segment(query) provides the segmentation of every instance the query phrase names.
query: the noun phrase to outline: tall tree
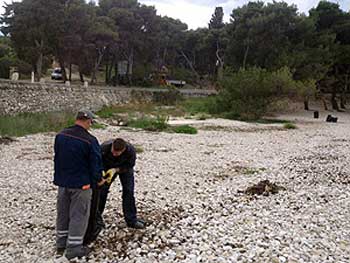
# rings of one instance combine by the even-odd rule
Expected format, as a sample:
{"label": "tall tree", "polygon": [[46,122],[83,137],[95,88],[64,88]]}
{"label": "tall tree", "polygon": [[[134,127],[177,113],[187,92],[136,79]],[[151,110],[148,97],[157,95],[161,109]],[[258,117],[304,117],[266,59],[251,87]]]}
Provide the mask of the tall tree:
{"label": "tall tree", "polygon": [[[42,74],[42,70],[44,57],[53,52],[49,42],[55,41],[56,34],[61,30],[62,18],[64,15],[64,5],[63,0],[58,1],[54,0],[24,0],[21,2],[14,2],[11,4],[5,6],[5,13],[2,18],[1,21],[4,25],[1,30],[6,35],[10,36],[19,58],[29,62],[32,66],[36,76],[36,80],[40,80]],[[51,11],[55,9],[55,13]]]}
{"label": "tall tree", "polygon": [[222,7],[216,7],[211,19],[209,23],[209,29],[220,29],[224,27],[225,25],[223,21],[224,14],[223,9]]}

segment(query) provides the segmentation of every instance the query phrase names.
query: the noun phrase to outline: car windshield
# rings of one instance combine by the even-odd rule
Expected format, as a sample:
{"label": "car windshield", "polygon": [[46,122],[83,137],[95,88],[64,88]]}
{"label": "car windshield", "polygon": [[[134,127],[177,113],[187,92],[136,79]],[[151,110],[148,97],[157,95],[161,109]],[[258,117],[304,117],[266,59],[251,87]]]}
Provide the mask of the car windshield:
{"label": "car windshield", "polygon": [[62,73],[62,70],[60,69],[54,69],[53,73]]}

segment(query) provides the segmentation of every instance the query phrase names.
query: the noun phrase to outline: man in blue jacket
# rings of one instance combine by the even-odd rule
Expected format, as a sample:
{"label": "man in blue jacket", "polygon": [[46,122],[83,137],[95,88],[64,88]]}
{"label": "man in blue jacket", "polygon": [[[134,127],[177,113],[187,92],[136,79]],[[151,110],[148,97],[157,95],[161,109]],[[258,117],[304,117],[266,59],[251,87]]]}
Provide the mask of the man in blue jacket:
{"label": "man in blue jacket", "polygon": [[102,177],[102,161],[100,147],[97,139],[88,132],[93,122],[93,114],[89,111],[79,111],[76,118],[75,125],[63,130],[56,135],[54,149],[55,153],[54,162],[54,184],[58,186],[56,234],[56,246],[58,254],[62,254],[66,251],[65,256],[69,259],[86,256],[90,253],[89,248],[83,246],[83,240],[87,227],[89,218],[92,192],[92,188],[103,185],[105,181]]}
{"label": "man in blue jacket", "polygon": [[99,209],[98,208],[97,222],[98,226],[102,228],[105,227],[102,216],[108,196],[110,186],[118,174],[122,187],[122,205],[124,217],[128,227],[139,229],[145,228],[145,222],[142,220],[137,218],[137,213],[134,194],[134,168],[136,160],[136,152],[134,147],[129,143],[118,137],[117,139],[104,142],[101,146],[103,165],[104,170],[107,171],[113,169],[116,174],[113,178],[112,182],[104,184],[101,188],[100,192]]}

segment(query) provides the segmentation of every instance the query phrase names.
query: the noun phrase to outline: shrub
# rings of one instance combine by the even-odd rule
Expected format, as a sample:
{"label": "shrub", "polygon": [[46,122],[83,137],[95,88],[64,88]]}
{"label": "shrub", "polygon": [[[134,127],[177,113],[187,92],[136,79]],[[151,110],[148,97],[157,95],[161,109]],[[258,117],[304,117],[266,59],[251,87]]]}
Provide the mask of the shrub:
{"label": "shrub", "polygon": [[178,126],[172,127],[172,131],[174,131],[176,133],[193,134],[197,134],[198,133],[197,129],[191,126],[187,125],[180,125],[182,126]]}
{"label": "shrub", "polygon": [[222,89],[217,97],[216,102],[213,108],[217,113],[220,113],[229,118],[248,120],[258,119],[266,113],[269,106],[276,97],[294,92],[295,81],[292,79],[292,75],[288,68],[283,68],[274,72],[270,72],[264,69],[254,67],[247,69],[241,69],[239,72],[235,73],[230,70],[226,71],[224,79],[221,83]]}
{"label": "shrub", "polygon": [[156,118],[148,117],[143,117],[138,119],[132,120],[129,122],[129,126],[131,127],[143,129],[149,131],[161,131],[165,130],[169,127],[168,122],[168,117],[162,116],[157,116]]}
{"label": "shrub", "polygon": [[297,129],[297,126],[295,124],[291,123],[286,123],[282,126],[286,129]]}
{"label": "shrub", "polygon": [[216,98],[213,96],[208,96],[210,97],[198,98],[193,98],[187,99],[182,102],[181,102],[179,106],[184,109],[185,112],[191,114],[191,115],[202,114],[209,114],[215,112],[216,112],[215,106],[216,102]]}

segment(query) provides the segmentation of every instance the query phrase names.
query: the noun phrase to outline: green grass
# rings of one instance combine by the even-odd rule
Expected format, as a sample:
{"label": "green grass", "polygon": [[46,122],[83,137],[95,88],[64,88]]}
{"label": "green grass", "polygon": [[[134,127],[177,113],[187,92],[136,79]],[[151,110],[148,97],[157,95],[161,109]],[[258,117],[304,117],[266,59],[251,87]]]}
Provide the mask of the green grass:
{"label": "green grass", "polygon": [[128,125],[129,127],[138,128],[149,131],[157,131],[157,132],[166,130],[169,126],[167,122],[168,121],[168,117],[160,116],[155,117],[157,118],[147,117],[143,117],[138,119],[130,120],[129,124]]}
{"label": "green grass", "polygon": [[123,114],[134,115],[138,112],[147,115],[165,115],[178,116],[182,116],[185,114],[181,108],[173,106],[161,106],[156,104],[150,103],[146,103],[148,104],[133,104],[119,105],[104,107],[99,111],[96,114],[102,118],[113,118],[118,117],[118,114]]}
{"label": "green grass", "polygon": [[197,129],[191,126],[187,125],[183,125],[179,126],[171,127],[171,130],[176,133],[191,134],[196,134],[198,133]]}
{"label": "green grass", "polygon": [[170,126],[168,123],[168,117],[166,116],[159,116],[155,117],[143,117],[138,119],[130,120],[129,124],[128,125],[129,127],[142,129],[147,131],[160,132],[164,131],[165,132],[183,133],[186,134],[196,134],[198,133],[197,129],[193,127],[188,125],[174,126]]}
{"label": "green grass", "polygon": [[[24,136],[29,134],[33,134],[45,132],[57,132],[66,127],[74,125],[75,119],[75,113],[63,112],[51,112],[47,113],[23,113],[11,116],[4,115],[0,116],[0,136],[6,136],[17,137]],[[95,122],[92,126],[93,129],[104,129],[106,125],[100,124]]]}
{"label": "green grass", "polygon": [[259,119],[254,121],[250,121],[248,122],[253,122],[263,124],[286,124],[291,122],[288,120],[278,119],[274,119],[262,118],[264,119]]}
{"label": "green grass", "polygon": [[75,116],[73,113],[61,112],[53,112],[49,113],[25,113],[19,114],[12,116],[0,116],[0,135],[5,136],[13,136],[17,137],[32,134],[44,132],[57,131],[61,130],[63,128],[74,124]]}
{"label": "green grass", "polygon": [[291,123],[286,123],[282,126],[286,129],[297,129],[297,126],[295,124]]}
{"label": "green grass", "polygon": [[105,129],[106,127],[106,125],[94,122],[92,126],[90,127],[93,129]]}
{"label": "green grass", "polygon": [[211,106],[213,105],[215,97],[206,97],[204,98],[190,98],[185,100],[177,105],[179,107],[186,113],[193,115],[200,114],[204,114],[202,113],[209,114],[210,112]]}

